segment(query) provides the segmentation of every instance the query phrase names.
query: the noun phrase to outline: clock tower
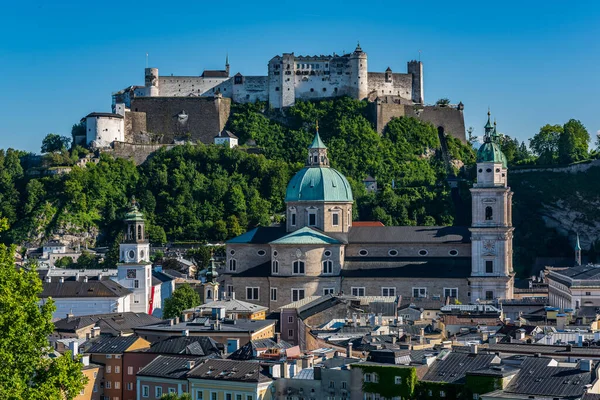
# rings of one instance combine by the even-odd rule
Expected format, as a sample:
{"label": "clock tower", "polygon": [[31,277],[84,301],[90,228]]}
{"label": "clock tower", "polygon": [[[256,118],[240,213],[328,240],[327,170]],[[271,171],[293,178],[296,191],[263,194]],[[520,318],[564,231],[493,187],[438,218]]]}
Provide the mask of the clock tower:
{"label": "clock tower", "polygon": [[134,312],[141,312],[152,314],[154,308],[160,308],[160,305],[154,304],[151,266],[150,259],[150,246],[146,236],[144,218],[135,199],[132,199],[130,207],[124,218],[124,233],[122,241],[120,245],[120,259],[116,281],[124,287],[132,291],[130,310]]}
{"label": "clock tower", "polygon": [[512,261],[513,250],[512,243],[513,236],[512,215],[512,197],[513,193],[507,185],[507,164],[505,155],[501,151],[496,130],[496,124],[492,125],[490,121],[490,112],[485,129],[484,142],[477,152],[477,181],[471,190],[472,198],[472,225],[470,229],[471,233],[472,253],[472,271],[469,279],[471,288],[471,300],[474,304],[479,301],[495,301],[499,299],[513,299],[513,293],[514,275]]}

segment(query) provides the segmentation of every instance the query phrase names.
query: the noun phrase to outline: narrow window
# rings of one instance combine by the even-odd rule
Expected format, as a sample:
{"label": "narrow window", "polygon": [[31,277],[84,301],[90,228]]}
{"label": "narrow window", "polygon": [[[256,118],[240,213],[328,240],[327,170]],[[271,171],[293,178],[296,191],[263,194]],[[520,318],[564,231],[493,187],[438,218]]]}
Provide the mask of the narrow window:
{"label": "narrow window", "polygon": [[334,226],[338,226],[339,224],[339,213],[333,213],[332,216],[332,225]]}
{"label": "narrow window", "polygon": [[485,210],[485,220],[493,220],[493,210],[491,206],[487,206]]}
{"label": "narrow window", "polygon": [[323,273],[326,274],[332,274],[333,272],[333,262],[330,260],[326,260],[322,262],[323,268]]}
{"label": "narrow window", "polygon": [[275,259],[272,263],[272,273],[274,274],[278,274],[279,272],[279,262],[276,260]]}
{"label": "narrow window", "polygon": [[486,273],[493,273],[494,271],[493,261],[489,260],[486,260],[485,263]]}
{"label": "narrow window", "polygon": [[312,212],[310,213],[309,214],[309,226],[316,226],[316,212]]}

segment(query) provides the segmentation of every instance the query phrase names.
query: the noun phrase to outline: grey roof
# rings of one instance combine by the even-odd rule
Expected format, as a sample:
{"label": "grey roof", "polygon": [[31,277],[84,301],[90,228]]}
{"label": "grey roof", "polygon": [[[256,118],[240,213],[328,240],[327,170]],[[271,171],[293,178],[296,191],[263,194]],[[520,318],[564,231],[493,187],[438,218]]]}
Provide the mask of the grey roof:
{"label": "grey roof", "polygon": [[351,257],[347,257],[341,273],[343,277],[382,278],[390,277],[421,278],[446,278],[453,279],[470,277],[471,271],[471,257]]}
{"label": "grey roof", "polygon": [[140,338],[137,336],[128,336],[126,337],[121,336],[117,337],[100,337],[97,341],[96,339],[85,353],[94,354],[94,353],[101,354],[121,354],[125,352],[132,344]]}
{"label": "grey roof", "polygon": [[[174,278],[170,275],[163,272],[156,271],[152,271],[152,276],[161,282],[168,282],[173,280]],[[154,279],[153,280],[154,283]]]}
{"label": "grey roof", "polygon": [[210,326],[216,322],[204,317],[171,325],[171,320],[165,320],[159,323],[135,328],[135,332],[143,331],[162,332],[166,333],[173,332],[181,333],[183,330],[187,330],[191,333],[198,332],[229,332],[233,333],[240,332],[255,332],[275,324],[276,320],[246,320],[242,319],[232,320],[225,320],[221,322],[219,328]]}
{"label": "grey roof", "polygon": [[166,354],[183,354],[206,357],[209,356],[216,356],[220,355],[221,351],[219,347],[224,347],[209,337],[203,336],[173,336],[152,344],[148,352]]}
{"label": "grey roof", "polygon": [[437,226],[392,226],[378,227],[360,226],[351,228],[348,237],[349,243],[451,243],[470,243],[470,232],[467,227],[449,226],[443,227]]}
{"label": "grey roof", "polygon": [[55,331],[60,332],[75,332],[80,329],[93,325],[100,327],[101,334],[110,334],[116,336],[129,333],[133,333],[133,328],[159,322],[161,319],[145,313],[126,312],[124,313],[119,313],[99,314],[83,316],[72,316],[64,318],[55,322]]}
{"label": "grey roof", "polygon": [[190,356],[168,356],[160,355],[148,364],[137,373],[137,376],[144,376],[159,377],[171,379],[187,379],[186,376],[190,370],[188,366],[190,361],[192,362],[192,368],[197,364],[201,362],[202,358]]}
{"label": "grey roof", "polygon": [[600,280],[600,265],[582,265],[560,270],[553,270],[550,275],[554,274],[561,275],[568,277],[574,280]]}
{"label": "grey roof", "polygon": [[487,368],[495,361],[500,358],[492,354],[479,354],[452,352],[444,357],[441,355],[435,360],[423,378],[424,381],[442,382],[451,383],[463,383],[467,372]]}
{"label": "grey roof", "polygon": [[549,355],[556,358],[557,357],[565,358],[570,357],[586,357],[596,359],[600,359],[600,347],[586,347],[568,346],[536,344],[506,343],[488,344],[488,350],[492,352],[499,352],[509,354],[536,354]]}
{"label": "grey roof", "polygon": [[131,294],[131,291],[125,288],[113,280],[107,279],[97,280],[89,279],[86,283],[82,277],[79,281],[64,278],[64,282],[60,282],[58,277],[52,277],[52,282],[43,282],[43,290],[39,297],[43,298],[54,297],[52,298],[88,297],[100,297],[119,298]]}
{"label": "grey roof", "polygon": [[440,299],[436,300],[436,299],[429,298],[401,297],[399,308],[403,309],[404,308],[412,306],[418,309],[429,310],[439,310],[445,305],[444,301]]}
{"label": "grey roof", "polygon": [[281,226],[275,227],[258,227],[251,230],[226,242],[228,244],[266,244],[281,237],[286,235],[285,227]]}
{"label": "grey roof", "polygon": [[293,345],[289,343],[282,340],[278,342],[271,339],[260,339],[249,342],[234,352],[230,354],[227,358],[233,360],[253,360],[256,356],[257,350],[261,350],[280,349],[285,350],[285,349],[293,347]]}
{"label": "grey roof", "polygon": [[[226,313],[241,312],[250,312],[252,313],[260,311],[265,311],[269,308],[263,306],[247,302],[235,299],[227,299],[221,300],[213,301],[203,304],[192,310],[200,311],[209,310],[215,307],[224,308]],[[184,311],[190,311],[189,309]]]}
{"label": "grey roof", "polygon": [[189,378],[198,379],[249,382],[267,382],[272,379],[262,372],[260,364],[256,362],[246,361],[222,360],[207,360],[207,361],[193,369],[188,375]]}
{"label": "grey roof", "polygon": [[592,383],[593,375],[591,371],[581,371],[579,363],[577,367],[549,366],[553,360],[550,358],[543,358],[529,357],[520,364],[521,372],[514,377],[503,391],[510,393],[567,398],[576,398],[581,396],[585,393],[586,389],[585,385]]}
{"label": "grey roof", "polygon": [[219,138],[231,138],[238,139],[238,137],[229,131],[227,130],[222,130],[219,134],[214,137]]}
{"label": "grey roof", "polygon": [[122,115],[118,114],[110,113],[96,112],[92,112],[86,116],[86,118],[91,117],[106,117],[123,119],[124,118]]}
{"label": "grey roof", "polygon": [[314,380],[314,368],[304,368],[298,373],[291,378],[293,379],[313,380]]}

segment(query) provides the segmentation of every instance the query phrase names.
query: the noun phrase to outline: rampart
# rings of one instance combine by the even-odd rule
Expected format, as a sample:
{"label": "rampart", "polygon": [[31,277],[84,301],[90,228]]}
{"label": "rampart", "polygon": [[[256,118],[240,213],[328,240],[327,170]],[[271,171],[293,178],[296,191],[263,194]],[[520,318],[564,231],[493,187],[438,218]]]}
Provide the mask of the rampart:
{"label": "rampart", "polygon": [[112,150],[105,150],[107,153],[112,154],[117,158],[122,158],[132,160],[137,165],[144,163],[153,153],[163,147],[171,149],[177,145],[173,144],[139,144],[120,142],[114,142]]}

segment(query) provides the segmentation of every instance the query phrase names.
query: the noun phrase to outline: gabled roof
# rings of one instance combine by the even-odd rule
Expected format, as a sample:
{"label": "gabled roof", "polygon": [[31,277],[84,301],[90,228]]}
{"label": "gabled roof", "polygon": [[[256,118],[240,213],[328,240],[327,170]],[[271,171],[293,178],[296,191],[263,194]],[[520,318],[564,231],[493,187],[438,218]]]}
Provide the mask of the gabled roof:
{"label": "gabled roof", "polygon": [[532,357],[528,357],[520,364],[521,372],[513,378],[504,390],[504,392],[558,398],[576,398],[582,396],[587,389],[586,385],[591,384],[593,379],[593,375],[591,371],[581,371],[579,362],[576,367],[552,366],[557,364],[552,358]]}
{"label": "gabled roof", "polygon": [[256,358],[256,353],[260,350],[264,351],[274,349],[278,349],[285,350],[294,346],[289,343],[284,341],[276,342],[271,339],[262,339],[258,340],[254,340],[247,343],[234,352],[230,354],[227,358],[231,360],[251,360]]}
{"label": "gabled roof", "polygon": [[39,297],[44,298],[68,298],[72,297],[85,298],[103,297],[114,298],[119,298],[131,294],[131,291],[125,288],[116,282],[110,279],[100,280],[89,280],[86,282],[83,280],[77,281],[65,279],[62,283],[53,278],[51,282],[43,282],[43,290]]}
{"label": "gabled roof", "polygon": [[208,78],[225,78],[229,77],[229,75],[227,71],[223,70],[204,70],[201,76],[201,77]]}
{"label": "gabled roof", "polygon": [[121,354],[128,350],[137,340],[145,340],[137,336],[121,336],[119,337],[100,337],[98,340],[94,341],[90,348],[85,353],[92,354]]}
{"label": "gabled roof", "polygon": [[280,227],[258,227],[251,230],[226,242],[228,244],[266,244],[279,238],[286,234],[285,227],[278,226]]}
{"label": "gabled roof", "polygon": [[171,379],[186,379],[186,375],[190,370],[189,366],[193,367],[202,361],[202,358],[190,356],[168,356],[160,355],[143,368],[136,374],[139,376],[147,376]]}
{"label": "gabled roof", "polygon": [[101,334],[110,334],[116,336],[133,332],[133,328],[158,322],[162,319],[144,313],[126,312],[124,313],[119,313],[99,314],[64,318],[55,322],[55,331],[60,332],[75,332],[80,329],[94,325],[100,327]]}
{"label": "gabled roof", "polygon": [[225,130],[223,130],[220,132],[214,137],[217,138],[231,138],[238,139],[238,137],[229,131]]}
{"label": "gabled roof", "polygon": [[191,311],[196,310],[198,311],[209,310],[216,307],[220,308],[224,308],[226,313],[238,312],[243,313],[253,313],[261,311],[267,311],[268,307],[263,306],[243,301],[236,299],[228,299],[224,300],[212,301],[201,305],[193,309],[184,311]]}
{"label": "gabled roof", "polygon": [[211,356],[220,356],[219,344],[210,337],[202,336],[173,336],[152,344],[149,351],[153,353],[170,354],[185,354],[204,357]]}
{"label": "gabled roof", "polygon": [[246,361],[220,360],[207,360],[207,361],[193,369],[188,375],[189,378],[197,379],[227,381],[250,382],[267,382],[273,380],[262,372],[260,364],[256,362]]}
{"label": "gabled roof", "polygon": [[163,283],[165,282],[169,282],[175,279],[171,276],[163,272],[155,271],[153,271],[152,274],[153,278],[154,278]]}
{"label": "gabled roof", "polygon": [[316,230],[309,227],[303,227],[269,243],[274,244],[321,244],[325,245],[330,244],[340,244],[339,241],[324,234]]}
{"label": "gabled roof", "polygon": [[470,232],[467,227],[451,226],[389,226],[381,227],[359,226],[353,227],[350,230],[348,238],[350,244],[363,243],[417,243],[421,244],[428,243],[470,243]]}
{"label": "gabled roof", "polygon": [[423,378],[424,381],[454,383],[464,383],[466,372],[487,368],[494,362],[499,362],[501,359],[493,354],[479,354],[452,352],[444,357],[441,355],[435,360]]}

